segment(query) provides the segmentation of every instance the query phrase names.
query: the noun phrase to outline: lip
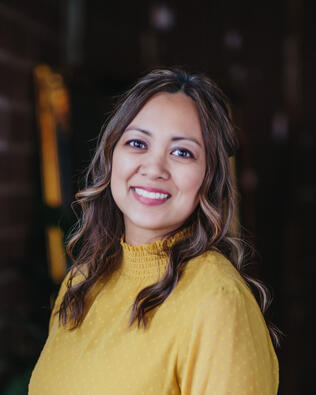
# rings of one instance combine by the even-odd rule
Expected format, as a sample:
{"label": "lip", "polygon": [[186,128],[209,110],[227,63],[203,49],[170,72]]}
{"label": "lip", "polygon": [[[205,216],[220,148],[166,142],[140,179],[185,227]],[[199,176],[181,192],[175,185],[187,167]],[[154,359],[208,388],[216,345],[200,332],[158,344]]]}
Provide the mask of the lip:
{"label": "lip", "polygon": [[171,194],[169,192],[164,190],[150,187],[138,186],[133,186],[130,188],[137,188],[145,190],[149,192],[159,193],[163,194],[167,194],[170,198]]}
{"label": "lip", "polygon": [[[135,188],[139,188],[146,189],[142,187],[131,187],[134,197],[141,203],[146,206],[152,206],[161,205],[165,203],[170,199],[168,198],[172,195],[168,194],[169,195],[167,198],[161,199],[154,199],[142,196],[137,194],[135,190]],[[151,191],[149,192],[153,192],[155,191]],[[148,190],[147,188],[146,190]],[[157,193],[159,193],[158,191]],[[163,191],[162,193],[164,193]]]}

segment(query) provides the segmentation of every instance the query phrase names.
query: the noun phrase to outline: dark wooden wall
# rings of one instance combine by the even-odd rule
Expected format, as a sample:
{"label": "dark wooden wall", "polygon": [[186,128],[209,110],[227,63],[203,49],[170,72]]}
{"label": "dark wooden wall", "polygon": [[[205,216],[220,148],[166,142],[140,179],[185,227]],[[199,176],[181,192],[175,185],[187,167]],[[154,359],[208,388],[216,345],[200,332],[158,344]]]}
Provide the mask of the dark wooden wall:
{"label": "dark wooden wall", "polygon": [[50,283],[47,272],[45,257],[43,225],[41,218],[41,200],[38,144],[34,110],[33,67],[43,61],[53,65],[59,63],[60,45],[60,12],[57,1],[0,1],[0,258],[0,393],[6,383],[14,377],[21,375],[32,366],[40,351],[47,333],[45,325],[48,314],[48,306]]}

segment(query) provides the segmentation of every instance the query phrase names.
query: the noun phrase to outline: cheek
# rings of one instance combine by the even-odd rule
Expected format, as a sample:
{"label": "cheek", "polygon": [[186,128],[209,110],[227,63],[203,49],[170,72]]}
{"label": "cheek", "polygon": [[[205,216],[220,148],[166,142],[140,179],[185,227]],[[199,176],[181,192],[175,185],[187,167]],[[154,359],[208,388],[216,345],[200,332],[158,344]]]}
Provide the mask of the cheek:
{"label": "cheek", "polygon": [[111,182],[111,189],[114,199],[117,198],[120,193],[120,188],[122,184],[122,179],[124,172],[121,167],[120,165],[121,159],[121,154],[119,149],[115,147],[113,154],[112,161]]}
{"label": "cheek", "polygon": [[112,166],[112,176],[115,177],[122,178],[122,177],[126,178],[127,177],[132,166],[132,162],[129,160],[128,155],[126,155],[118,146],[117,149],[115,149],[113,153]]}
{"label": "cheek", "polygon": [[177,185],[180,191],[191,197],[196,195],[198,192],[201,185],[203,181],[204,176],[204,172],[203,169],[202,169],[196,168],[198,169],[186,170],[183,174],[179,174],[177,178]]}

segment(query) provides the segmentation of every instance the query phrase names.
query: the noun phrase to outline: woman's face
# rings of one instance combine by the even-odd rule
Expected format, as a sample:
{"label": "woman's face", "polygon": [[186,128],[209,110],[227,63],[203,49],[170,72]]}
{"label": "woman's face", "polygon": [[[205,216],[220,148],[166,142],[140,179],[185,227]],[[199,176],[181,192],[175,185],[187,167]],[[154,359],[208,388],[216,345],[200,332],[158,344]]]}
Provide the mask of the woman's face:
{"label": "woman's face", "polygon": [[136,245],[160,239],[163,234],[175,229],[182,225],[195,209],[199,200],[198,193],[204,177],[206,166],[205,149],[198,111],[193,100],[182,92],[173,94],[162,92],[153,96],[144,106],[126,129],[115,146],[112,160],[111,191],[115,202],[123,214],[125,226],[125,242]]}

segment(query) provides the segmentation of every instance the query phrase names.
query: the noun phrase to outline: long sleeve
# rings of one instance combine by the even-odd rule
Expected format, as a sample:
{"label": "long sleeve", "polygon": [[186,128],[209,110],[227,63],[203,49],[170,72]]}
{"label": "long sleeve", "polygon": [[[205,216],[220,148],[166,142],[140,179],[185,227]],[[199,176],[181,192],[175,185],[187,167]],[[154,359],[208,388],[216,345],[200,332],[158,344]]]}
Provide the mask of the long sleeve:
{"label": "long sleeve", "polygon": [[258,305],[250,292],[242,287],[226,287],[222,286],[200,303],[196,312],[192,324],[186,332],[181,347],[178,363],[179,386],[183,395],[200,395],[204,394],[225,395],[231,394],[238,395],[277,395],[278,381],[278,364],[266,325]]}

